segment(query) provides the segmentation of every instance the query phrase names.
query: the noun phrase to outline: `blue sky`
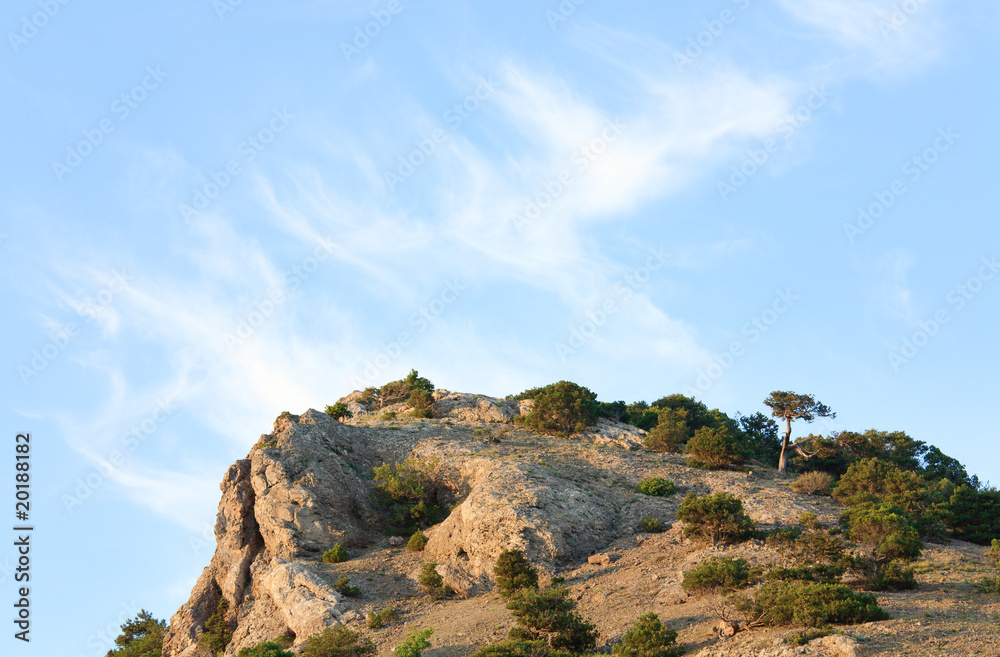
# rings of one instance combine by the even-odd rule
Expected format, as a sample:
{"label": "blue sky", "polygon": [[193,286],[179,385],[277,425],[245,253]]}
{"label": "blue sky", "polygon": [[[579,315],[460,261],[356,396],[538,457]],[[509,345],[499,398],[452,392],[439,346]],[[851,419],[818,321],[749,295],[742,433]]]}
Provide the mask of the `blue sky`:
{"label": "blue sky", "polygon": [[[396,379],[414,367],[442,388],[502,395],[566,378],[588,386],[605,401],[647,399],[683,391],[731,414],[757,412],[772,389],[811,393],[838,413],[835,421],[794,431],[902,430],[958,458],[984,480],[1000,481],[995,408],[1000,287],[995,191],[1000,13],[995,3],[934,0],[725,0],[676,8],[655,2],[470,3],[183,0],[125,9],[117,3],[19,0],[3,8],[0,255],[4,284],[2,424],[8,446],[17,432],[32,433],[33,642],[2,638],[6,654],[98,656],[109,647],[102,634],[143,607],[169,618],[210,558],[219,480],[281,412],[318,408],[361,386]],[[4,596],[13,597],[12,547],[0,553]]]}

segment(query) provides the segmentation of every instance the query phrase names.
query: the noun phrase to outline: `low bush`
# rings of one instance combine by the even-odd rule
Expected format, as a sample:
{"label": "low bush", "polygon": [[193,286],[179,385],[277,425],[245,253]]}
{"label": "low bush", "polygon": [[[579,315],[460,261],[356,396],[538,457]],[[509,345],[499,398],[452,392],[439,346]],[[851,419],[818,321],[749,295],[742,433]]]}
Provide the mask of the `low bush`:
{"label": "low bush", "polygon": [[974,585],[974,588],[981,593],[992,594],[1000,594],[1000,577],[983,577],[979,583]]}
{"label": "low bush", "polygon": [[408,536],[425,525],[431,525],[443,519],[445,513],[438,504],[437,489],[432,478],[436,465],[436,460],[407,458],[403,463],[394,465],[384,463],[374,469],[375,495],[378,501],[388,508],[390,515],[388,522],[389,530],[397,535]]}
{"label": "low bush", "polygon": [[448,596],[452,591],[449,587],[444,586],[442,577],[436,570],[437,563],[428,563],[423,565],[421,573],[419,577],[418,582],[423,590],[433,600],[438,600]]}
{"label": "low bush", "polygon": [[347,576],[341,575],[334,583],[333,588],[338,592],[348,597],[356,597],[362,593],[358,587],[350,585],[350,580]]}
{"label": "low bush", "polygon": [[651,450],[670,453],[680,453],[684,448],[690,436],[689,429],[686,423],[682,420],[674,418],[661,418],[658,424],[649,430],[644,440],[644,445]]}
{"label": "low bush", "polygon": [[325,563],[340,563],[345,561],[349,558],[345,549],[339,543],[334,545],[331,549],[325,552],[322,557],[322,561]]}
{"label": "low bush", "polygon": [[[854,593],[849,587],[841,585],[792,582],[769,582],[762,585],[753,595],[735,594],[726,601],[739,615],[741,624],[747,629],[788,625],[799,625],[807,627],[822,627],[832,624],[854,624],[888,619],[888,615],[877,603],[874,594]],[[729,612],[722,612],[727,617]]]}
{"label": "low bush", "polygon": [[818,520],[818,516],[812,512],[805,512],[799,515],[799,523],[810,529],[816,529],[820,528],[820,524]]}
{"label": "low bush", "polygon": [[662,533],[664,530],[663,524],[658,518],[650,517],[645,517],[638,523],[636,531],[640,533]]}
{"label": "low bush", "polygon": [[300,657],[372,657],[376,652],[376,648],[371,639],[363,636],[361,632],[351,630],[341,625],[327,628],[322,631],[307,638],[303,645]]}
{"label": "low bush", "polygon": [[702,496],[691,492],[684,499],[678,509],[677,518],[684,523],[684,535],[688,537],[696,537],[709,541],[713,544],[739,542],[750,537],[756,524],[745,512],[740,499],[728,493],[723,492]]}
{"label": "low bush", "polygon": [[280,643],[275,641],[265,641],[259,643],[252,648],[245,647],[240,650],[237,657],[294,657],[293,653],[286,651]]}
{"label": "low bush", "polygon": [[598,418],[598,404],[596,400],[597,395],[585,387],[566,381],[562,381],[521,394],[531,393],[533,400],[532,408],[524,419],[525,426],[535,431],[552,433],[564,436],[583,431],[595,424]]}
{"label": "low bush", "polygon": [[664,497],[672,495],[676,492],[676,487],[673,481],[658,477],[654,477],[641,480],[637,487],[637,491],[645,495]]}
{"label": "low bush", "polygon": [[991,545],[990,556],[992,562],[995,568],[1000,569],[1000,539],[992,539]]}
{"label": "low bush", "polygon": [[425,390],[412,390],[407,400],[407,404],[414,410],[412,412],[415,417],[424,418],[431,418],[432,414],[433,398],[431,393]]}
{"label": "low bush", "polygon": [[770,581],[797,581],[823,583],[838,583],[846,570],[845,566],[837,564],[820,564],[811,565],[788,568],[775,568],[766,573],[765,577]]}
{"label": "low bush", "polygon": [[617,657],[679,657],[684,654],[684,648],[676,645],[677,632],[670,629],[663,625],[655,613],[647,613],[641,617],[632,628],[625,632],[620,642],[614,646],[612,652]]}
{"label": "low bush", "polygon": [[684,573],[681,587],[690,594],[729,592],[749,587],[760,574],[759,569],[752,568],[746,560],[741,558],[711,557],[695,568]]}
{"label": "low bush", "polygon": [[866,588],[873,591],[897,591],[917,589],[919,585],[915,578],[915,573],[913,567],[908,567],[897,561],[890,561],[882,566],[874,565],[874,567],[860,568],[864,572],[874,572],[866,582]]}
{"label": "low bush", "polygon": [[388,421],[396,419],[397,415],[395,411],[386,411],[379,416],[382,421]]}
{"label": "low bush", "polygon": [[687,443],[686,448],[691,457],[687,462],[688,466],[715,470],[732,468],[743,463],[745,459],[745,455],[741,446],[726,427],[722,426],[718,428],[704,427],[697,430]]}
{"label": "low bush", "polygon": [[544,640],[554,649],[580,653],[594,650],[598,633],[594,625],[586,621],[574,610],[575,602],[569,598],[569,591],[565,586],[557,585],[542,589],[528,588],[519,590],[507,603],[507,607],[515,617],[518,625],[510,631],[510,638],[519,641],[531,641]]}
{"label": "low bush", "polygon": [[812,471],[801,474],[790,486],[795,492],[812,495],[820,495],[829,496],[832,492],[834,481],[834,477],[828,473],[820,471]]}
{"label": "low bush", "polygon": [[415,552],[423,551],[429,539],[421,532],[417,529],[411,536],[408,541],[406,546],[407,550]]}
{"label": "low bush", "polygon": [[327,405],[324,411],[325,413],[338,420],[345,418],[351,418],[353,415],[348,409],[347,405],[343,402],[338,402],[333,405]]}
{"label": "low bush", "polygon": [[399,613],[392,607],[387,607],[379,612],[369,611],[366,617],[367,626],[371,629],[379,629],[390,623],[399,619]]}
{"label": "low bush", "polygon": [[527,561],[522,551],[516,550],[504,550],[499,556],[494,571],[494,577],[497,589],[503,600],[508,600],[519,590],[538,587],[538,575],[537,570],[531,563]]}
{"label": "low bush", "polygon": [[422,651],[431,646],[428,640],[433,633],[433,628],[427,628],[422,630],[415,630],[405,639],[403,643],[395,648],[394,653],[395,657],[421,657]]}

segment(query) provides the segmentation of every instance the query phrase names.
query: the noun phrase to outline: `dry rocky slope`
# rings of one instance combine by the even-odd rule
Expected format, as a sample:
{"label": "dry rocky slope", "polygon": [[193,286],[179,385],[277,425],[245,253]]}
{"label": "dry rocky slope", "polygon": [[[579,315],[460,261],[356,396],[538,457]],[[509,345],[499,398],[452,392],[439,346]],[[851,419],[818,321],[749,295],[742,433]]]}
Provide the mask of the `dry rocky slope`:
{"label": "dry rocky slope", "polygon": [[[742,498],[749,514],[764,528],[797,524],[800,513],[813,510],[823,522],[834,523],[842,508],[832,499],[794,494],[787,478],[762,465],[751,472],[708,472],[685,467],[680,456],[646,451],[640,429],[603,420],[588,432],[567,439],[533,434],[511,422],[526,406],[505,400],[437,390],[433,420],[404,418],[405,406],[396,406],[400,420],[381,421],[348,396],[355,417],[342,423],[316,410],[276,419],[273,432],[262,436],[247,457],[232,464],[222,481],[214,555],[194,587],[190,599],[172,616],[163,657],[209,657],[198,638],[222,596],[228,600],[235,628],[226,656],[281,635],[295,637],[294,652],[310,634],[339,623],[368,633],[385,656],[414,628],[436,628],[426,657],[464,657],[485,644],[502,640],[514,621],[492,586],[492,567],[501,550],[519,548],[547,577],[563,576],[584,615],[597,625],[605,651],[644,613],[652,611],[677,632],[689,653],[703,656],[870,655],[998,655],[999,599],[975,592],[971,584],[990,571],[984,548],[956,541],[928,546],[919,569],[920,590],[877,596],[892,620],[844,628],[846,636],[828,637],[797,648],[783,642],[790,629],[746,632],[722,640],[716,635],[712,596],[688,597],[679,586],[682,573],[712,555],[742,556],[758,564],[781,564],[781,556],[758,541],[718,550],[682,539],[675,512],[685,493],[727,491]],[[441,496],[453,508],[445,520],[425,532],[430,539],[424,552],[412,553],[382,532],[386,513],[372,500],[372,469],[384,462],[401,463],[407,456],[433,460]],[[422,594],[415,580],[422,564],[432,561],[458,595],[435,603]],[[670,498],[636,494],[636,483],[654,475],[674,480],[680,490]],[[365,628],[365,613],[389,606],[401,611],[401,619],[378,631]],[[341,564],[324,564],[320,555],[337,542],[346,547],[352,558]],[[660,534],[636,534],[636,524],[646,516],[658,517],[669,530]],[[332,588],[342,574],[362,590],[360,597],[346,598]],[[499,442],[483,438],[500,434]]]}

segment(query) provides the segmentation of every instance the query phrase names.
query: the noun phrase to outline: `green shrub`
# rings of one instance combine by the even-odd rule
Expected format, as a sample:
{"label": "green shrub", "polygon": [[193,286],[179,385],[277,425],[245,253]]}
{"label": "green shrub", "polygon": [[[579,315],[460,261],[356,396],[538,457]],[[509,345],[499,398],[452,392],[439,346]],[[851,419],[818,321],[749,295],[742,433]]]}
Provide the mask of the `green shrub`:
{"label": "green shrub", "polygon": [[686,464],[693,467],[703,467],[709,469],[726,469],[742,464],[746,458],[741,446],[734,438],[728,429],[724,426],[719,428],[704,427],[697,430],[687,443],[687,451],[692,457]]}
{"label": "green shrub", "polygon": [[415,552],[423,551],[429,539],[421,532],[417,529],[411,536],[408,541],[406,546],[407,550]]}
{"label": "green shrub", "polygon": [[340,563],[345,561],[349,558],[345,549],[339,543],[337,544],[323,554],[322,559],[323,563]]}
{"label": "green shrub", "polygon": [[556,650],[551,648],[546,641],[528,641],[508,640],[499,643],[488,645],[475,652],[471,657],[572,657],[573,653],[563,650]]}
{"label": "green shrub", "polygon": [[335,419],[339,420],[343,418],[350,418],[354,415],[348,410],[347,404],[343,402],[338,402],[333,405],[327,405],[324,412]]}
{"label": "green shrub", "polygon": [[978,489],[968,485],[962,485],[952,490],[943,506],[946,526],[951,529],[955,537],[982,545],[990,545],[992,539],[1000,537],[1000,490],[993,488],[984,488]]}
{"label": "green shrub", "polygon": [[229,622],[226,617],[229,609],[229,602],[223,595],[218,602],[216,611],[206,620],[203,633],[201,635],[200,640],[213,654],[220,655],[224,653],[226,646],[232,641],[232,633]]}
{"label": "green shrub", "polygon": [[348,597],[358,597],[361,593],[360,588],[350,585],[350,580],[347,576],[341,575],[334,583],[333,588],[338,592]]}
{"label": "green shrub", "polygon": [[421,391],[433,394],[434,386],[431,381],[426,378],[420,376],[416,370],[411,369],[410,373],[403,379],[403,382],[411,392],[414,391]]}
{"label": "green shrub", "polygon": [[818,516],[812,512],[803,512],[799,517],[799,523],[810,529],[818,529],[819,525]]}
{"label": "green shrub", "polygon": [[432,417],[433,397],[429,391],[416,389],[412,391],[406,403],[413,409],[413,414],[415,417],[426,418]]}
{"label": "green shrub", "polygon": [[678,509],[677,518],[684,523],[684,535],[688,537],[698,537],[714,544],[739,542],[749,537],[754,529],[755,523],[744,511],[741,500],[728,493],[724,492],[701,496],[691,492],[685,498]]}
{"label": "green shrub", "polygon": [[991,544],[990,557],[994,567],[1000,570],[1000,539],[993,538]]}
{"label": "green shrub", "polygon": [[143,609],[139,612],[135,618],[127,621],[121,625],[121,633],[115,640],[116,647],[107,652],[107,657],[157,657],[161,654],[164,637],[167,627],[165,621],[155,619],[151,613]]}
{"label": "green shrub", "polygon": [[580,653],[592,650],[596,647],[597,632],[595,627],[574,611],[575,602],[568,597],[569,591],[565,586],[559,585],[543,589],[527,588],[519,590],[507,603],[519,626],[511,630],[510,639],[526,641],[547,640],[548,644],[554,649]]}
{"label": "green shrub", "polygon": [[644,445],[651,450],[670,453],[678,453],[682,451],[690,436],[688,425],[683,420],[675,418],[665,418],[661,417],[658,424],[650,429],[644,439]]}
{"label": "green shrub", "polygon": [[821,563],[790,568],[775,568],[766,573],[765,578],[771,581],[796,581],[826,583],[838,583],[846,570],[845,566],[836,564],[825,564]]}
{"label": "green shrub", "polygon": [[640,533],[662,533],[664,529],[662,522],[657,518],[651,517],[645,517],[638,524],[636,531]]}
{"label": "green shrub", "polygon": [[831,494],[834,482],[833,476],[825,472],[817,471],[812,471],[801,474],[790,486],[795,492],[812,495],[822,495],[827,496]]}
{"label": "green shrub", "polygon": [[845,559],[845,547],[843,541],[830,530],[818,530],[803,532],[797,528],[793,528],[798,531],[789,533],[796,535],[789,541],[772,540],[769,536],[767,543],[775,547],[801,564],[813,564],[818,562],[830,564],[843,564]]}
{"label": "green shrub", "polygon": [[392,607],[388,607],[379,612],[369,611],[366,617],[367,626],[372,629],[379,629],[390,623],[399,619],[399,613]]}
{"label": "green shrub", "polygon": [[385,421],[395,420],[397,416],[396,411],[386,411],[380,415],[380,420]]}
{"label": "green shrub", "polygon": [[913,567],[908,567],[897,561],[890,561],[883,566],[874,568],[875,576],[867,582],[867,589],[875,591],[890,591],[913,590],[918,588],[918,584],[915,578],[915,573]]}
{"label": "green shrub", "polygon": [[371,639],[363,636],[361,632],[351,630],[342,625],[325,628],[324,630],[307,638],[303,645],[301,657],[372,657],[376,652],[376,648]]}
{"label": "green shrub", "polygon": [[452,590],[448,587],[444,586],[443,579],[436,569],[437,563],[428,563],[423,565],[421,573],[419,577],[418,582],[423,590],[428,595],[434,600],[438,600],[451,594]]}
{"label": "green shrub", "polygon": [[504,600],[508,600],[519,590],[538,587],[538,576],[537,569],[527,561],[522,551],[516,550],[504,550],[499,556],[494,571],[494,577],[497,590]]}
{"label": "green shrub", "polygon": [[423,650],[430,647],[431,643],[427,640],[434,632],[433,628],[426,628],[422,630],[414,630],[404,641],[401,645],[395,648],[394,653],[395,657],[420,657]]}
{"label": "green shrub", "polygon": [[442,519],[446,515],[438,504],[436,488],[433,483],[432,475],[436,467],[436,461],[408,458],[403,463],[394,466],[384,463],[374,469],[375,494],[378,501],[388,508],[390,515],[388,523],[390,530],[398,535],[410,535],[424,525],[434,524]]}
{"label": "green shrub", "polygon": [[525,426],[535,431],[552,433],[563,436],[582,431],[595,424],[598,418],[598,405],[596,401],[597,395],[588,389],[568,381],[561,381],[542,388],[533,394],[534,402],[530,411],[525,418]]}
{"label": "green shrub", "polygon": [[835,584],[820,584],[793,582],[766,582],[753,595],[735,594],[726,601],[741,615],[742,624],[747,628],[798,625],[809,627],[821,627],[832,624],[854,624],[887,619],[888,615],[878,606],[874,595],[862,593],[856,594],[849,587]]}
{"label": "green shrub", "polygon": [[673,481],[658,477],[654,477],[641,480],[637,487],[637,492],[650,496],[657,496],[664,497],[672,495],[676,492],[676,487]]}
{"label": "green shrub", "polygon": [[259,643],[252,648],[243,648],[238,652],[238,657],[294,657],[293,653],[286,651],[280,643],[275,641],[265,641]]}
{"label": "green shrub", "polygon": [[635,625],[624,634],[621,641],[613,647],[613,654],[618,657],[680,657],[684,652],[684,648],[676,645],[677,632],[662,625],[656,613],[648,613],[639,618]]}
{"label": "green shrub", "polygon": [[974,588],[981,593],[992,594],[1000,594],[1000,577],[983,577],[979,583],[974,585]]}
{"label": "green shrub", "polygon": [[855,506],[866,503],[883,502],[899,506],[912,516],[918,516],[924,511],[926,492],[923,479],[914,472],[902,470],[890,463],[876,458],[861,459],[852,464],[841,478],[833,494],[836,499],[848,506]]}
{"label": "green shrub", "polygon": [[850,539],[870,549],[872,556],[881,562],[899,559],[910,560],[919,557],[923,546],[911,519],[902,508],[886,503],[865,503],[851,509],[842,515],[841,522],[847,531]]}
{"label": "green shrub", "polygon": [[693,569],[685,572],[683,576],[682,587],[689,593],[694,594],[724,592],[729,592],[745,588],[753,583],[760,573],[759,569],[751,568],[748,562],[743,558],[711,557]]}
{"label": "green shrub", "polygon": [[901,566],[897,561],[911,561],[920,555],[923,545],[910,517],[899,507],[885,503],[862,503],[842,515],[841,523],[847,531],[849,538],[859,544],[863,552],[851,559],[851,569],[859,575],[867,587],[874,590],[894,590],[916,588],[916,583],[912,571]]}

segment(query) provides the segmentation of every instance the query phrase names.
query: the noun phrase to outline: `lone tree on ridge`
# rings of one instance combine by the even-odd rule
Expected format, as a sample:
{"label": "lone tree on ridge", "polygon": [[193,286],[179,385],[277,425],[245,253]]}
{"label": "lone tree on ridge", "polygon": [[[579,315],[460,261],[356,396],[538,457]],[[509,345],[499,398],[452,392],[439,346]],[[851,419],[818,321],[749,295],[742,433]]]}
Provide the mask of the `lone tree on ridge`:
{"label": "lone tree on ridge", "polygon": [[800,395],[793,392],[779,391],[773,391],[763,403],[771,408],[773,417],[784,419],[786,424],[779,461],[778,470],[781,474],[786,472],[788,453],[791,431],[791,422],[795,419],[802,419],[811,423],[816,417],[828,417],[833,418],[837,415],[825,405],[816,401],[812,395]]}

